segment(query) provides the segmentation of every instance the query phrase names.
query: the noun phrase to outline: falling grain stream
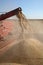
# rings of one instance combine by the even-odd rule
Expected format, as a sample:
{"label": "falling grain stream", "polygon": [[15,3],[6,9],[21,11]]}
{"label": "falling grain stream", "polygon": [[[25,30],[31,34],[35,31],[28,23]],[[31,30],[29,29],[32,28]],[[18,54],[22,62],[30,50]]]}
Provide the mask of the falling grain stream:
{"label": "falling grain stream", "polygon": [[[0,63],[17,63],[17,65],[21,64],[21,65],[43,65],[43,43],[40,42],[40,41],[34,38],[34,33],[31,27],[31,26],[26,18],[23,13],[20,12],[17,16],[19,18],[19,22],[18,23],[19,23],[19,25],[21,27],[21,32],[17,40],[14,39],[14,37],[12,38],[9,41],[5,41],[5,42],[3,41],[0,42],[1,45],[0,45]],[[15,35],[15,34],[14,35]],[[6,43],[6,44],[5,43]],[[3,44],[3,45],[2,45]],[[5,44],[5,45],[4,44]],[[6,65],[7,65],[7,64]],[[13,64],[12,65],[13,65]],[[16,64],[15,65],[16,65]]]}

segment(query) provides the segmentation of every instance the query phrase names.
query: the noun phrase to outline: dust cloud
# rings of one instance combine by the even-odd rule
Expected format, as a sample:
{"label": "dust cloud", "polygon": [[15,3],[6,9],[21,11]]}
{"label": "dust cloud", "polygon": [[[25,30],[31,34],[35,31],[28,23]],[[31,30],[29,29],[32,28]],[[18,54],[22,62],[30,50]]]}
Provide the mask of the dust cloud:
{"label": "dust cloud", "polygon": [[[41,42],[39,40],[34,37],[34,33],[33,33],[34,32],[30,24],[29,24],[28,20],[26,18],[24,15],[21,11],[17,16],[19,18],[18,24],[17,22],[15,23],[15,28],[13,30],[12,34],[13,34],[13,37],[11,36],[11,38],[9,39],[9,36],[8,39],[9,39],[9,41],[8,40],[4,42],[4,43],[3,42],[0,43],[0,63],[3,63],[3,62],[9,63],[10,61],[11,63],[13,62],[13,63],[18,63],[19,64],[20,63],[20,64],[26,64],[27,65],[29,64],[29,65],[43,65],[43,43]],[[17,25],[18,25],[16,30],[16,23],[17,23]],[[18,26],[20,27],[20,29],[18,29]],[[15,29],[15,31],[14,30]],[[19,35],[19,34],[21,34]],[[16,32],[15,31],[16,31]],[[2,44],[3,43],[3,44]]]}

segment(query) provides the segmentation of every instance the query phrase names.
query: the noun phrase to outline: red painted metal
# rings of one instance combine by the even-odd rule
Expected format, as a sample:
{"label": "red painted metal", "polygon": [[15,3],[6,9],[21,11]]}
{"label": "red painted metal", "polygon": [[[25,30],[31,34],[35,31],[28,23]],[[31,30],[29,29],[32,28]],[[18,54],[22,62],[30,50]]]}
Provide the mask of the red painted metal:
{"label": "red painted metal", "polygon": [[1,21],[12,16],[16,15],[21,11],[23,10],[19,7],[19,8],[13,10],[4,14],[0,15],[0,21]]}

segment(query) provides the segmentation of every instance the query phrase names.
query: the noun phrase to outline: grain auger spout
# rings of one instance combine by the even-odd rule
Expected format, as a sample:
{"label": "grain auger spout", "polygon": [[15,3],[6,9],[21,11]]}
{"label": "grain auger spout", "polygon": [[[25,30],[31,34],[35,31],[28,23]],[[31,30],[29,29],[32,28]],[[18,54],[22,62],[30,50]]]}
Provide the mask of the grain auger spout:
{"label": "grain auger spout", "polygon": [[0,21],[1,21],[10,17],[16,15],[18,16],[19,12],[21,13],[22,10],[20,6],[19,8],[17,8],[11,11],[4,14],[1,14],[0,17]]}

